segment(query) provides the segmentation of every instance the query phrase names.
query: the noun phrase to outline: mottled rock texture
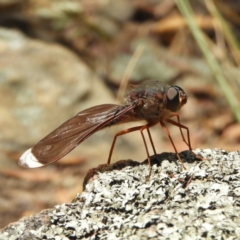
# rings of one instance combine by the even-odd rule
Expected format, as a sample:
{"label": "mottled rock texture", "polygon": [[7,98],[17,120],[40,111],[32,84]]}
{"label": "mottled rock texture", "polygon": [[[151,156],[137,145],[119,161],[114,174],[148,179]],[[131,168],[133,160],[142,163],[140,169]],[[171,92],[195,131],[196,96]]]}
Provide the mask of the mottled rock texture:
{"label": "mottled rock texture", "polygon": [[104,170],[104,166],[99,168],[85,186],[85,190],[80,194],[78,194],[72,203],[65,203],[30,217],[22,219],[18,222],[11,224],[0,232],[0,239],[20,240],[35,239],[137,239],[240,239],[240,152],[232,152],[216,149],[208,149],[202,150],[198,149],[194,152],[204,157],[203,161],[197,160],[194,155],[187,151],[180,153],[181,157],[187,170],[183,170],[175,155],[171,153],[165,153],[151,157],[152,167],[152,172],[149,182],[146,178],[149,170],[146,160],[143,164],[128,160],[124,166],[123,161],[114,165],[110,168]]}

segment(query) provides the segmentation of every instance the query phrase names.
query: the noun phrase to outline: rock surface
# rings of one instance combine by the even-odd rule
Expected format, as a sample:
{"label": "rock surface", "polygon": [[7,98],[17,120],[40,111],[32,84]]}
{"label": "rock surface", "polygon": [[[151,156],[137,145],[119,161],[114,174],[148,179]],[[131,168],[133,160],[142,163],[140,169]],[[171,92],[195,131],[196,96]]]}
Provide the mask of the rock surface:
{"label": "rock surface", "polygon": [[164,153],[151,158],[152,166],[152,173],[149,181],[145,180],[149,170],[146,160],[142,164],[129,160],[114,164],[111,171],[104,171],[104,165],[100,167],[86,185],[83,193],[77,195],[72,203],[66,203],[27,218],[22,219],[18,222],[11,224],[0,232],[0,240],[29,239],[151,239],[240,239],[240,153],[216,149],[208,149],[202,150],[198,149],[194,152],[204,157],[203,161],[196,160],[195,156],[186,151],[180,154],[187,170],[182,170],[182,166],[178,163],[174,154],[170,153]]}

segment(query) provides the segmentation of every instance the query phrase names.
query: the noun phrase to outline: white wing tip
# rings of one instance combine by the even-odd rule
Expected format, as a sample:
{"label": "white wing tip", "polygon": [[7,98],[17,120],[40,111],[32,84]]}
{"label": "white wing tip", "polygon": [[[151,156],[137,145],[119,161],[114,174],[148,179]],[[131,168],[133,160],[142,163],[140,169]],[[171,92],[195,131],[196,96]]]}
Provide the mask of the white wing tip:
{"label": "white wing tip", "polygon": [[18,162],[19,165],[26,168],[34,168],[41,167],[44,165],[38,161],[36,157],[32,154],[32,148],[29,149],[23,153]]}

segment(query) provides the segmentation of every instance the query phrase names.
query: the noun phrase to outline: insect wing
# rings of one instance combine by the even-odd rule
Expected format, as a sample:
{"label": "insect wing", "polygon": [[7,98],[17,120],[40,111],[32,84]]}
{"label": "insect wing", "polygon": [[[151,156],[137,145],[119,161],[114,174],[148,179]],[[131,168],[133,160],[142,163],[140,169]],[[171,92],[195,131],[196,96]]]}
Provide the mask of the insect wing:
{"label": "insect wing", "polygon": [[35,168],[47,165],[56,161],[60,159],[72,150],[88,137],[97,131],[107,126],[114,125],[120,117],[128,112],[136,106],[133,104],[128,106],[124,106],[112,104],[104,104],[87,109],[81,112],[61,125],[56,129],[44,138],[33,147],[27,150],[20,158],[18,162],[20,166],[28,168]]}

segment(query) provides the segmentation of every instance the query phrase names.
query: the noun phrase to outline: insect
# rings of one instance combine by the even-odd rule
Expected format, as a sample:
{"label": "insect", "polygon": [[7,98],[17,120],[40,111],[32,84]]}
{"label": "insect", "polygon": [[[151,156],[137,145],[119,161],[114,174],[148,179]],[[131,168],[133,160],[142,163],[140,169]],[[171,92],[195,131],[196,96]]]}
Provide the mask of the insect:
{"label": "insect", "polygon": [[[75,116],[64,123],[45,137],[34,146],[23,153],[19,160],[19,165],[28,168],[35,168],[47,165],[59,160],[67,154],[87,138],[96,132],[106,127],[118,124],[141,120],[145,120],[147,124],[126,129],[117,133],[114,138],[111,146],[107,163],[110,164],[111,158],[116,141],[118,137],[124,134],[135,131],[140,131],[148,158],[149,166],[149,177],[151,173],[150,157],[143,131],[146,130],[155,155],[156,153],[155,147],[150,133],[149,128],[159,123],[167,134],[172,144],[176,154],[184,169],[185,168],[164,121],[179,127],[183,141],[187,144],[188,148],[192,152],[189,129],[185,126],[181,124],[178,112],[187,101],[187,95],[182,88],[175,86],[170,86],[156,80],[146,80],[127,92],[122,105],[110,104],[106,104],[95,106],[80,112]],[[183,134],[182,129],[187,130],[187,142]],[[177,121],[172,120],[171,117],[176,117]]]}

